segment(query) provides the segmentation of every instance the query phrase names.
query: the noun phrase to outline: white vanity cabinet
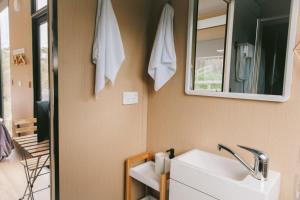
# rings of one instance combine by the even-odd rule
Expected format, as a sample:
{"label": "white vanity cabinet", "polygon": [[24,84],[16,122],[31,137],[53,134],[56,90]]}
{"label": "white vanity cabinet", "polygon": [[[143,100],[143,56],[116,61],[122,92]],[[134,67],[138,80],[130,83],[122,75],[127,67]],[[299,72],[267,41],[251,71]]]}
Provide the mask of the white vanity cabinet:
{"label": "white vanity cabinet", "polygon": [[279,200],[280,182],[280,173],[269,170],[268,180],[264,181],[260,181],[252,177],[244,166],[240,162],[207,152],[195,149],[176,157],[171,161],[170,182],[169,196],[171,200]]}
{"label": "white vanity cabinet", "polygon": [[170,182],[170,194],[169,199],[172,200],[216,200],[216,199],[201,192],[185,185],[180,183],[176,181],[171,179]]}

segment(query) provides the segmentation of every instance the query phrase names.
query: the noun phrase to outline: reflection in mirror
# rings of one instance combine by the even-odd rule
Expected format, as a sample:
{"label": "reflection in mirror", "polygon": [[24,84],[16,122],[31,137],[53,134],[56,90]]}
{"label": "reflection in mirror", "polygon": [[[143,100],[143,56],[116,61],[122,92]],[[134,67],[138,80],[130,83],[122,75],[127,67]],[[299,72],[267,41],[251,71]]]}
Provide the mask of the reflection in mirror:
{"label": "reflection in mirror", "polygon": [[195,90],[222,91],[223,85],[223,79],[225,44],[226,32],[227,10],[228,6],[226,2],[222,0],[199,0],[198,5],[197,27],[196,42],[195,62],[194,87]]}
{"label": "reflection in mirror", "polygon": [[239,93],[266,94],[273,95],[282,95],[283,93],[287,49],[291,0],[242,0],[244,1],[235,0],[235,10],[233,26],[232,41],[233,45],[231,53],[230,88],[230,92]]}
{"label": "reflection in mirror", "polygon": [[36,11],[37,11],[47,6],[48,2],[48,0],[34,0],[35,2]]}

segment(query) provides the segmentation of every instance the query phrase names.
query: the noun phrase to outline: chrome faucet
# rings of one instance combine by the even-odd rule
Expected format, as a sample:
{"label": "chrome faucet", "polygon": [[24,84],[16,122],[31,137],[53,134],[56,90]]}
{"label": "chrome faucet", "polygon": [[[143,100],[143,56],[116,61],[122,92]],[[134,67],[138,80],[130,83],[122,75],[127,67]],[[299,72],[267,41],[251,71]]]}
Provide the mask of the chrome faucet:
{"label": "chrome faucet", "polygon": [[239,147],[250,152],[254,155],[255,162],[253,167],[245,162],[239,155],[229,148],[219,143],[218,148],[220,152],[223,149],[227,151],[231,154],[245,167],[246,167],[250,174],[255,178],[259,180],[263,180],[263,181],[267,180],[268,176],[268,171],[269,159],[268,155],[261,151],[247,147],[239,145],[237,146]]}

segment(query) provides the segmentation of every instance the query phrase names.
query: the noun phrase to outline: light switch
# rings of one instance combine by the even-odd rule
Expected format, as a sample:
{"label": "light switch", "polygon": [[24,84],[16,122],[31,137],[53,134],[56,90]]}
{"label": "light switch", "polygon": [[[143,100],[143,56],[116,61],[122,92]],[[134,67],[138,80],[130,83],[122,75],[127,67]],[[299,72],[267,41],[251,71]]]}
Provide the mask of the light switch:
{"label": "light switch", "polygon": [[22,81],[18,81],[18,87],[22,87]]}
{"label": "light switch", "polygon": [[138,92],[124,92],[123,95],[123,105],[131,105],[138,104]]}

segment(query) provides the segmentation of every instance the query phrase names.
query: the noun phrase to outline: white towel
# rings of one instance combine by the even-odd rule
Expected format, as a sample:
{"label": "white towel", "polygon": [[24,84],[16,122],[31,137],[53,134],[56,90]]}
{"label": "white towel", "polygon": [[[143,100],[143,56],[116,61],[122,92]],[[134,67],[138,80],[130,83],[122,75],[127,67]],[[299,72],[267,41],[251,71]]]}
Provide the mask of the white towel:
{"label": "white towel", "polygon": [[167,3],[163,10],[160,20],[157,33],[154,44],[150,60],[148,71],[149,75],[155,80],[155,86],[154,88],[157,92],[164,85],[165,85],[168,80],[176,73],[176,56],[173,31],[173,26],[174,10],[172,6]]}
{"label": "white towel", "polygon": [[98,0],[98,3],[95,36],[93,50],[93,63],[96,64],[95,92],[96,96],[104,88],[107,80],[111,81],[114,84],[117,74],[125,58],[125,54],[118,24],[112,5],[111,0]]}
{"label": "white towel", "polygon": [[254,51],[255,47],[251,44],[248,43],[238,44],[237,54],[236,73],[237,77],[235,78],[240,82],[248,80],[252,69],[253,67],[254,55]]}

